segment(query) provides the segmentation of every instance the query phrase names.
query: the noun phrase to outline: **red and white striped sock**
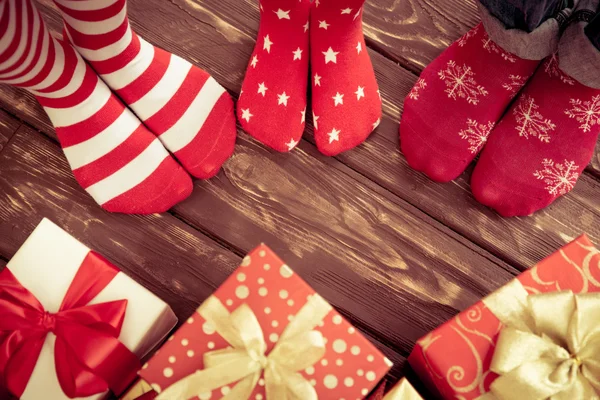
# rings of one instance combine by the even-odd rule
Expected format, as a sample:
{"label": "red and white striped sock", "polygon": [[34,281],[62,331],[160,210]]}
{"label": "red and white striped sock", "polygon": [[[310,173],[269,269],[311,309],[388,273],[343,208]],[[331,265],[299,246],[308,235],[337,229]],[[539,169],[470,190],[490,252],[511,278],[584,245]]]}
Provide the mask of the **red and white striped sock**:
{"label": "red and white striped sock", "polygon": [[107,211],[145,214],[165,211],[188,196],[192,189],[191,180],[185,172],[169,155],[162,145],[118,99],[76,52],[70,44],[54,39],[46,28],[41,16],[29,0],[0,0],[0,82],[25,88],[34,94],[49,116],[76,178],[83,188]]}
{"label": "red and white striped sock", "polygon": [[233,153],[236,136],[236,123],[231,97],[209,74],[177,56],[151,45],[132,31],[127,14],[127,0],[54,0],[62,13],[66,28],[66,34],[79,53],[95,70],[107,84],[135,113],[175,156],[192,175],[205,179],[217,174],[221,166]]}

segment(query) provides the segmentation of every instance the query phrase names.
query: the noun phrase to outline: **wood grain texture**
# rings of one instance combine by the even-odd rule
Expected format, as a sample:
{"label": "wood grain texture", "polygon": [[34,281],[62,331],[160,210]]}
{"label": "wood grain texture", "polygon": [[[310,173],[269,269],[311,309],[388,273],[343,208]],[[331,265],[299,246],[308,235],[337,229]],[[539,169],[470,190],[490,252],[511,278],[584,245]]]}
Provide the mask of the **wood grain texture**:
{"label": "wood grain texture", "polygon": [[1,152],[19,126],[20,126],[20,122],[10,115],[1,109],[0,110],[0,152]]}
{"label": "wood grain texture", "polygon": [[[43,217],[48,217],[77,238],[112,261],[125,272],[171,305],[182,322],[231,274],[239,264],[241,257],[221,247],[198,231],[172,215],[130,216],[108,213],[101,210],[86,193],[81,190],[72,176],[67,163],[57,145],[27,127],[23,127],[17,131],[11,143],[0,156],[0,191],[7,196],[0,198],[0,257],[9,260]],[[406,358],[384,339],[361,326],[356,326],[396,364],[392,377],[399,378]],[[354,302],[331,291],[325,297],[341,309],[342,314],[351,321],[355,321]],[[321,279],[303,275],[310,284],[318,283]],[[311,266],[311,259],[295,260],[300,264]],[[259,245],[260,241],[257,236],[251,247]]]}
{"label": "wood grain texture", "polygon": [[[470,170],[453,183],[439,184],[430,181],[423,175],[412,170],[398,150],[398,123],[404,98],[412,86],[415,76],[371,49],[372,56],[384,101],[384,117],[381,125],[365,144],[338,157],[339,161],[372,180],[499,257],[521,269],[527,268],[584,231],[588,233],[594,242],[600,243],[600,226],[595,222],[600,214],[600,205],[597,199],[598,181],[587,174],[581,178],[574,191],[560,199],[552,206],[527,218],[503,219],[489,209],[478,204],[471,195],[468,184]],[[130,2],[130,12],[134,25],[149,41],[182,55],[214,74],[216,78],[233,93],[240,89],[247,61],[253,48],[258,22],[258,11],[250,3],[245,7],[188,0],[172,0],[177,7],[167,2]],[[52,133],[52,128],[33,99],[13,89],[0,90],[0,99],[12,112],[46,133]],[[52,6],[43,8],[54,29],[60,29],[60,21]],[[136,21],[145,21],[140,26]],[[309,128],[308,139],[312,140]]]}

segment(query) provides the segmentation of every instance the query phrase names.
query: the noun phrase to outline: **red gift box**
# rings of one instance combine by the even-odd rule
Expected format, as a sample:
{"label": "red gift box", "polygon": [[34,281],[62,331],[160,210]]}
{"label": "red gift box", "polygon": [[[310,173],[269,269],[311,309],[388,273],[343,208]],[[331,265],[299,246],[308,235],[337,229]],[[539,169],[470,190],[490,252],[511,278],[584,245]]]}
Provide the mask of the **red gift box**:
{"label": "red gift box", "polygon": [[600,252],[594,247],[586,236],[582,236],[567,245],[486,298],[467,309],[454,318],[419,340],[409,358],[409,362],[425,384],[442,398],[472,400],[488,392],[491,384],[498,376],[489,370],[491,364],[499,334],[504,325],[499,321],[507,316],[502,313],[528,294],[535,294],[570,290],[574,293],[583,293],[600,292]]}
{"label": "red gift box", "polygon": [[[290,331],[308,315],[319,314],[306,311],[315,304],[325,307],[320,316],[306,331],[321,338],[324,354],[315,362],[296,371],[298,376],[316,391],[318,397],[324,399],[334,398],[356,399],[365,397],[385,375],[391,366],[391,362],[386,358],[348,322],[326,302],[266,246],[261,245],[246,256],[241,265],[165,344],[140,372],[140,377],[159,393],[199,370],[204,371],[208,369],[205,363],[207,356],[232,346],[221,334],[224,330],[215,321],[229,321],[228,316],[236,314],[241,309],[253,313],[259,325],[266,349],[263,355],[271,360],[274,352],[286,347],[280,344],[290,339]],[[201,400],[219,398],[243,385],[245,379],[240,379],[207,392],[195,392]],[[266,389],[271,381],[261,368],[252,391],[250,399],[266,399]],[[224,313],[224,318],[209,321],[209,314]],[[283,377],[295,371],[280,370]],[[245,336],[248,329],[245,324],[241,336]],[[285,363],[286,357],[278,362]]]}

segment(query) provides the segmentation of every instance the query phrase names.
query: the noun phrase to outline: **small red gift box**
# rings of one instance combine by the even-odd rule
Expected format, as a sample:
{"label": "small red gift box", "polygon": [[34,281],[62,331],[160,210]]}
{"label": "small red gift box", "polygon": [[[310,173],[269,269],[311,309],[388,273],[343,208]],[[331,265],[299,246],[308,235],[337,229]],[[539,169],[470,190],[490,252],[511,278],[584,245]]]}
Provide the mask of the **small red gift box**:
{"label": "small red gift box", "polygon": [[228,394],[235,399],[257,399],[282,398],[277,394],[288,393],[292,387],[302,395],[294,398],[342,398],[349,399],[364,398],[388,372],[391,362],[386,358],[348,322],[326,302],[265,245],[261,245],[246,256],[241,265],[163,346],[140,372],[140,377],[165,398],[215,399]]}
{"label": "small red gift box", "polygon": [[501,321],[506,321],[527,299],[530,295],[571,290],[574,294],[600,292],[600,253],[591,243],[587,237],[583,235],[525,272],[503,287],[419,340],[409,358],[409,362],[425,384],[441,398],[448,399],[475,399],[489,392],[491,384],[499,377],[490,368],[498,342],[499,334],[505,326]]}

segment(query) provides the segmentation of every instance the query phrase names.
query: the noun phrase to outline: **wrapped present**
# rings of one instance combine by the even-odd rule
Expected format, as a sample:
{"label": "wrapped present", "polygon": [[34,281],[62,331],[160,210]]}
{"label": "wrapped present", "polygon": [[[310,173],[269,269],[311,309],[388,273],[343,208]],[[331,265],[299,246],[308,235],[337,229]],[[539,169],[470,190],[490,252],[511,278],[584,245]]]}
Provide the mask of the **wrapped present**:
{"label": "wrapped present", "polygon": [[423,400],[419,394],[409,382],[404,377],[397,385],[383,397],[383,400]]}
{"label": "wrapped present", "polygon": [[141,377],[159,393],[157,399],[231,399],[300,400],[342,398],[350,399],[365,398],[389,370],[391,363],[347,321],[285,264],[266,245],[261,245],[244,258],[241,265],[163,346],[140,372]]}
{"label": "wrapped present", "polygon": [[34,231],[0,274],[0,385],[17,397],[24,400],[83,398],[94,400],[106,398],[109,390],[119,394],[125,390],[135,378],[140,365],[140,359],[161,342],[178,321],[169,306],[121,272],[100,255],[94,252],[45,218]]}
{"label": "wrapped present", "polygon": [[442,398],[449,399],[507,400],[594,399],[600,396],[600,298],[600,253],[592,244],[584,234],[492,294],[419,340],[408,360],[424,382]]}

